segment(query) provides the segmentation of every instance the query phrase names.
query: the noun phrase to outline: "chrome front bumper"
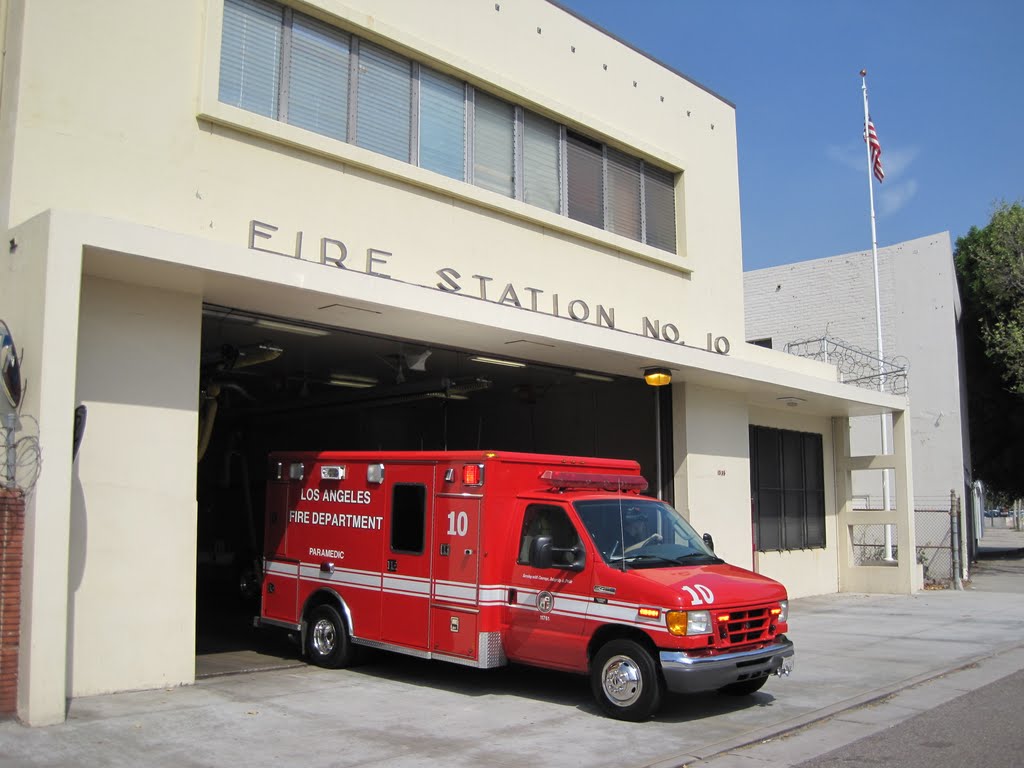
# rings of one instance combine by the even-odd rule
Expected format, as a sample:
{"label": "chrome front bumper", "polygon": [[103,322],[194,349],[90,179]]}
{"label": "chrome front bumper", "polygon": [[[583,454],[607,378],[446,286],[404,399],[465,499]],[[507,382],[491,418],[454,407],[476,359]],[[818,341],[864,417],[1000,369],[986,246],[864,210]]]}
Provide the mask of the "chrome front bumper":
{"label": "chrome front bumper", "polygon": [[784,636],[779,636],[771,646],[749,651],[742,651],[711,656],[693,656],[677,651],[660,651],[660,661],[668,689],[675,693],[691,693],[718,689],[729,684],[762,677],[770,674],[789,675],[795,653],[793,643]]}

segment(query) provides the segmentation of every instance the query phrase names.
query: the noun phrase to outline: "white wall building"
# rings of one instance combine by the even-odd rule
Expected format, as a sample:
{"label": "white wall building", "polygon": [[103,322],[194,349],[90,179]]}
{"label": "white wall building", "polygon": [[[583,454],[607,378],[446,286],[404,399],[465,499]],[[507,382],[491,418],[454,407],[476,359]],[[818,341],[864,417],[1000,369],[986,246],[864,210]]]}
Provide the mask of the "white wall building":
{"label": "white wall building", "polygon": [[[969,534],[975,520],[969,512],[971,475],[960,319],[961,307],[948,231],[878,249],[878,270],[884,357],[905,366],[905,383],[913,413],[911,424],[915,507],[920,510],[949,510],[951,489],[963,500],[963,530]],[[877,334],[872,253],[867,251],[749,271],[745,273],[746,338],[782,350],[796,342],[829,338],[877,356]],[[832,361],[838,363],[846,381],[865,376],[860,385],[879,386],[877,361],[828,344]],[[854,419],[852,437],[854,452],[877,451],[881,437],[880,418]],[[878,509],[884,505],[879,477],[863,476],[854,476],[854,492],[858,505]],[[813,351],[823,356],[824,346],[814,343],[793,350],[797,355]],[[920,515],[917,532],[925,532]],[[890,374],[888,385],[900,385]]]}
{"label": "white wall building", "polygon": [[[638,458],[654,489],[715,538],[720,556],[784,581],[793,596],[849,590],[912,591],[922,577],[908,557],[895,568],[856,567],[850,558],[850,526],[881,519],[855,511],[849,477],[857,467],[894,466],[898,539],[910,550],[908,409],[905,398],[841,384],[834,367],[746,344],[734,105],[555,5],[541,0],[426,3],[391,0],[178,0],[174,2],[5,0],[0,5],[4,51],[0,105],[0,312],[24,353],[23,433],[37,430],[43,470],[27,499],[17,714],[31,725],[61,721],[68,697],[194,682],[197,640],[238,607],[225,590],[258,554],[265,452],[285,448],[482,448]],[[892,413],[896,433],[891,457],[859,458],[849,452],[849,418]],[[759,476],[757,523],[786,545],[752,555],[751,472]],[[672,370],[671,387],[648,389],[642,375],[651,366]],[[74,411],[83,404],[89,414],[77,459],[73,455]],[[799,478],[768,482],[785,457],[799,457]]]}

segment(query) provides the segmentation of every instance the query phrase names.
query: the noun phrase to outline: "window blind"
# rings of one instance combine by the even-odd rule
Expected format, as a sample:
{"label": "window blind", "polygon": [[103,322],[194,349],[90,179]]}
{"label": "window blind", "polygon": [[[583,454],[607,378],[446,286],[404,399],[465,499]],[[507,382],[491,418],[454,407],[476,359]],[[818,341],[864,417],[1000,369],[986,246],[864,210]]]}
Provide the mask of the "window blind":
{"label": "window blind", "polygon": [[607,211],[608,217],[607,230],[637,240],[641,240],[641,163],[639,159],[609,148],[607,152],[607,192],[608,196]]}
{"label": "window blind", "polygon": [[371,44],[361,41],[359,51],[356,132],[356,145],[408,163],[410,156],[411,116],[411,61]]}
{"label": "window blind", "polygon": [[574,133],[569,133],[567,137],[566,155],[567,163],[568,215],[572,218],[603,229],[604,221],[603,153],[601,144]]}
{"label": "window blind", "polygon": [[474,151],[473,182],[478,186],[510,197],[514,195],[513,155],[514,129],[514,106],[489,95],[476,91],[474,95]]}
{"label": "window blind", "polygon": [[421,67],[420,75],[419,148],[420,166],[458,180],[465,180],[465,87],[462,82]]}
{"label": "window blind", "polygon": [[524,126],[524,196],[525,202],[556,213],[560,211],[560,170],[559,151],[560,129],[557,123],[530,112],[526,112]]}
{"label": "window blind", "polygon": [[675,193],[673,173],[645,164],[644,173],[646,244],[675,253],[676,249]]}
{"label": "window blind", "polygon": [[219,100],[224,103],[273,118],[278,117],[278,92],[283,10],[280,5],[261,0],[225,0],[222,35],[219,90]]}
{"label": "window blind", "polygon": [[293,19],[288,86],[287,121],[294,125],[343,141],[347,139],[350,44],[348,35],[315,20],[296,14]]}
{"label": "window blind", "polygon": [[673,253],[677,250],[675,175],[545,118],[529,112],[408,59],[270,0],[225,0],[219,92],[221,102],[264,115],[434,171]]}

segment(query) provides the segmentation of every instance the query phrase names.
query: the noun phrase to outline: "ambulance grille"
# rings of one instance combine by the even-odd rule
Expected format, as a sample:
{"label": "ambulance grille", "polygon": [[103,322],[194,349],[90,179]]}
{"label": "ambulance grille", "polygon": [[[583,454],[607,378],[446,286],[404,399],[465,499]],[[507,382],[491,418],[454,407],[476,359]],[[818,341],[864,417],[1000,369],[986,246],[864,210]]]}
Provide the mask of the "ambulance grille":
{"label": "ambulance grille", "polygon": [[777,630],[770,614],[770,606],[759,607],[729,610],[728,615],[728,620],[718,622],[718,633],[720,645],[729,646],[740,646],[760,642],[772,638]]}

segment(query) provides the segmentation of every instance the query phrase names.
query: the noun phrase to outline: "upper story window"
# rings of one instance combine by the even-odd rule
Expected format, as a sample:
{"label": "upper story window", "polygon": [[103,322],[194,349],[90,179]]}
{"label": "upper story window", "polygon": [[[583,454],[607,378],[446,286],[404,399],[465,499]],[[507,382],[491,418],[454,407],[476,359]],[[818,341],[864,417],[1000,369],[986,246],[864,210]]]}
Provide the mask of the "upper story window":
{"label": "upper story window", "polygon": [[225,0],[220,66],[219,101],[385,155],[670,252],[676,253],[675,175],[451,77],[269,0]]}

